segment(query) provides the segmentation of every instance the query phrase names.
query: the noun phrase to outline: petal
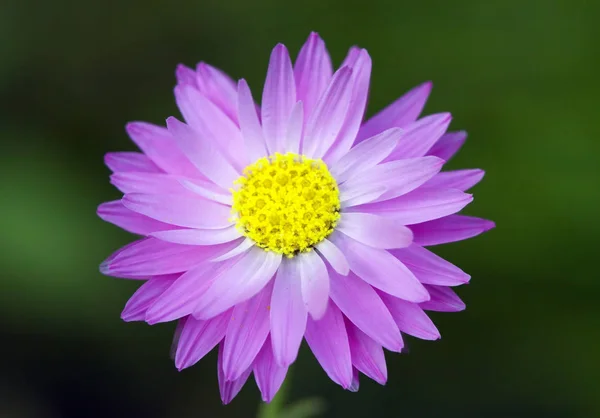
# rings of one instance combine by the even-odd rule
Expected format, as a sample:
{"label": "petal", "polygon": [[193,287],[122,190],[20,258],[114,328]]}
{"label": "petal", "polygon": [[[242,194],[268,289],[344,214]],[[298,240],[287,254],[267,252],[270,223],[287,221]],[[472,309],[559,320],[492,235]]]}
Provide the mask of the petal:
{"label": "petal", "polygon": [[234,224],[228,227],[221,229],[184,229],[160,231],[150,234],[153,236],[161,240],[179,244],[196,245],[211,245],[224,243],[233,241],[241,237],[243,237]]}
{"label": "petal", "polygon": [[390,248],[403,248],[409,246],[412,242],[413,238],[411,230],[393,219],[368,213],[344,213],[336,229],[357,241],[375,248],[389,249]]}
{"label": "petal", "polygon": [[281,262],[281,255],[265,251],[256,247],[254,247],[237,258],[231,268],[223,271],[210,287],[197,299],[197,303],[193,313],[196,318],[203,319],[210,318],[256,295],[272,278]]}
{"label": "petal", "polygon": [[353,376],[351,385],[347,389],[348,391],[353,392],[358,392],[360,384],[359,379],[359,371],[355,368],[353,366]]}
{"label": "petal", "polygon": [[284,258],[279,268],[275,281],[271,302],[270,320],[271,326],[271,338],[273,349],[273,353],[278,365],[287,367],[295,361],[306,329],[307,311],[302,297],[300,267],[293,259]]}
{"label": "petal", "polygon": [[439,173],[427,182],[424,186],[428,187],[451,188],[466,191],[481,181],[484,176],[485,172],[479,169],[468,169],[466,170],[460,170],[444,172]]}
{"label": "petal", "polygon": [[451,215],[446,217],[410,226],[413,231],[415,243],[420,245],[427,246],[454,242],[474,237],[495,227],[494,222],[484,219],[461,215]]}
{"label": "petal", "polygon": [[351,322],[372,338],[379,344],[392,351],[400,352],[403,347],[403,343],[400,332],[387,308],[373,288],[351,272],[347,277],[340,276],[330,270],[331,286],[331,299]]}
{"label": "petal", "polygon": [[217,365],[218,369],[218,379],[220,395],[223,403],[226,404],[230,403],[240,391],[246,382],[252,371],[251,367],[246,370],[238,379],[231,381],[226,379],[222,369],[223,359],[223,344],[220,344],[219,348],[218,361]]}
{"label": "petal", "polygon": [[346,276],[349,272],[349,266],[345,256],[344,255],[337,246],[336,246],[330,241],[325,238],[316,246],[317,251],[321,254],[324,259],[331,265],[336,272],[344,276]]}
{"label": "petal", "polygon": [[223,345],[223,372],[226,380],[234,380],[240,377],[253,363],[255,358],[261,349],[269,333],[269,305],[271,298],[273,286],[271,282],[252,298],[236,305],[229,323]]}
{"label": "petal", "polygon": [[272,400],[280,388],[284,380],[288,370],[288,366],[282,367],[276,362],[274,357],[270,338],[267,338],[261,350],[257,356],[253,367],[255,379],[261,393],[263,401],[268,403]]}
{"label": "petal", "polygon": [[249,161],[256,161],[261,158],[268,155],[262,129],[257,115],[255,103],[247,83],[243,78],[238,83],[238,112],[240,127],[243,136],[245,148]]}
{"label": "petal", "polygon": [[104,159],[105,163],[110,170],[116,173],[123,172],[137,172],[158,173],[162,171],[145,155],[137,152],[113,152],[106,154]]}
{"label": "petal", "polygon": [[426,287],[431,296],[431,300],[420,304],[419,305],[422,309],[427,310],[443,312],[456,312],[464,310],[466,306],[463,301],[459,298],[453,290],[445,286],[437,286],[427,285]]}
{"label": "petal", "polygon": [[472,195],[464,193],[455,189],[444,189],[428,187],[421,187],[404,195],[393,199],[372,203],[350,208],[351,212],[361,212],[376,213],[402,225],[408,225],[423,222],[453,214],[461,210],[474,199]]}
{"label": "petal", "polygon": [[231,320],[232,310],[229,310],[206,321],[196,319],[191,316],[187,317],[186,322],[181,333],[175,357],[175,364],[178,370],[182,370],[193,365],[199,361],[217,345],[224,338],[228,325]]}
{"label": "petal", "polygon": [[295,104],[290,116],[287,126],[286,133],[284,140],[283,150],[287,152],[300,153],[300,147],[303,131],[303,123],[304,119],[303,108],[303,103],[300,101]]}
{"label": "petal", "polygon": [[351,98],[351,89],[349,88],[352,78],[352,69],[347,67],[343,67],[335,73],[331,82],[324,94],[319,100],[313,113],[308,117],[305,134],[303,139],[302,154],[312,158],[322,158],[335,140],[344,122]]}
{"label": "petal", "polygon": [[161,222],[127,209],[120,200],[102,203],[97,209],[97,213],[100,218],[117,226],[129,232],[142,235],[147,235],[153,232],[168,229],[172,229],[172,225]]}
{"label": "petal", "polygon": [[211,260],[212,262],[216,262],[223,261],[236,256],[242,254],[246,252],[254,246],[254,243],[251,239],[247,238],[242,241],[236,246],[229,251]]}
{"label": "petal", "polygon": [[355,184],[351,189],[342,192],[340,198],[341,205],[344,212],[355,206],[361,205],[375,201],[383,195],[387,191],[387,187],[385,185],[375,186],[371,183]]}
{"label": "petal", "polygon": [[262,100],[262,120],[263,132],[269,153],[272,154],[276,152],[286,152],[283,148],[287,126],[293,107],[296,102],[296,90],[294,76],[291,61],[286,47],[279,43],[273,50],[271,55],[264,88]]}
{"label": "petal", "polygon": [[167,126],[170,132],[175,138],[178,145],[190,160],[206,177],[226,190],[230,188],[235,180],[239,177],[239,174],[229,161],[208,137],[202,136],[186,125],[171,116],[167,121]]}
{"label": "petal", "polygon": [[300,254],[296,256],[299,270],[300,272],[302,296],[307,310],[314,319],[319,319],[325,312],[329,298],[329,277],[326,266],[320,256],[313,251]]}
{"label": "petal", "polygon": [[124,309],[121,314],[121,318],[126,322],[135,321],[144,321],[145,319],[147,309],[153,304],[155,300],[169,288],[179,276],[179,274],[172,275],[155,276],[146,281],[131,297],[126,304]]}
{"label": "petal", "polygon": [[196,68],[197,78],[197,86],[200,92],[215,104],[233,121],[237,121],[236,107],[237,97],[236,86],[234,81],[222,71],[201,61]]}
{"label": "petal", "polygon": [[360,142],[385,130],[394,127],[403,127],[416,120],[420,114],[429,96],[432,86],[432,82],[427,82],[414,88],[391,104],[364,123],[358,134],[357,142]]}
{"label": "petal", "polygon": [[349,343],[343,316],[339,309],[332,303],[330,303],[324,315],[320,320],[308,319],[305,337],[310,348],[323,369],[332,380],[346,389],[351,386],[353,378],[352,364]]}
{"label": "petal", "polygon": [[346,324],[353,366],[361,372],[383,386],[387,380],[387,368],[383,349],[381,345],[377,343],[348,320],[347,319]]}
{"label": "petal", "polygon": [[175,194],[155,194],[131,193],[124,196],[122,200],[125,207],[131,210],[162,222],[184,227],[204,229],[217,229],[227,227],[232,223],[229,220],[231,209],[227,206],[203,198],[199,196]]}
{"label": "petal", "polygon": [[191,85],[197,89],[197,73],[192,69],[182,64],[178,64],[176,68],[176,73],[175,71],[176,79],[178,84],[187,84]]}
{"label": "petal", "polygon": [[408,268],[386,250],[369,247],[341,234],[334,232],[329,238],[345,255],[353,272],[369,284],[385,292],[410,301],[421,302],[428,300],[429,296],[426,290]]}
{"label": "petal", "polygon": [[343,156],[331,167],[330,172],[339,184],[351,178],[358,175],[363,171],[373,167],[385,159],[396,147],[403,134],[402,130],[398,128],[392,128],[364,141],[351,149],[348,153]]}
{"label": "petal", "polygon": [[182,185],[178,177],[169,174],[161,173],[129,172],[118,172],[110,176],[111,183],[120,190],[123,194],[132,193],[170,194],[172,193],[189,194],[189,190]]}
{"label": "petal", "polygon": [[431,148],[426,154],[436,156],[446,161],[450,160],[458,151],[464,143],[467,137],[467,133],[464,131],[460,131],[456,132],[449,132],[443,135]]}
{"label": "petal", "polygon": [[197,180],[191,181],[181,178],[179,179],[179,183],[186,189],[206,199],[227,205],[231,207],[233,201],[231,193],[224,192],[222,188],[209,181]]}
{"label": "petal", "polygon": [[159,167],[166,173],[191,177],[202,177],[200,173],[177,146],[175,139],[166,128],[144,122],[132,122],[126,125],[126,131],[135,144]]}
{"label": "petal", "polygon": [[404,264],[408,267],[421,283],[446,286],[455,286],[467,283],[470,279],[470,276],[457,267],[430,251],[418,245],[414,244],[409,247],[404,249],[392,250],[391,253],[399,259]]}
{"label": "petal", "polygon": [[319,99],[325,91],[331,80],[332,74],[332,68],[331,61],[324,42],[317,33],[313,32],[301,49],[294,66],[294,77],[296,82],[297,100],[303,101],[304,109],[304,114],[307,116],[311,115]]}
{"label": "petal", "polygon": [[439,114],[430,115],[410,124],[405,127],[405,134],[395,150],[389,155],[388,160],[390,161],[408,158],[420,157],[426,155],[428,151],[446,131],[451,121],[451,115],[448,113],[441,113]]}
{"label": "petal", "polygon": [[396,323],[401,331],[418,338],[428,340],[435,340],[440,338],[439,332],[431,320],[419,305],[391,296],[379,291],[381,298],[387,306]]}

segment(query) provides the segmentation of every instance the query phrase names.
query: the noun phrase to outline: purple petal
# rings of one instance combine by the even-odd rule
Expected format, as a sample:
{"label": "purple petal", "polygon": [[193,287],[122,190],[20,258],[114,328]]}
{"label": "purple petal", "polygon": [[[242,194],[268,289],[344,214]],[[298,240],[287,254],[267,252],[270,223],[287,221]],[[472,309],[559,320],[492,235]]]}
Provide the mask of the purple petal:
{"label": "purple petal", "polygon": [[427,285],[426,287],[431,296],[430,300],[419,305],[422,309],[426,310],[444,312],[456,312],[464,310],[466,306],[463,301],[459,298],[453,290],[445,286],[437,286]]}
{"label": "purple petal", "polygon": [[181,178],[173,175],[162,173],[128,172],[121,172],[110,175],[111,183],[123,193],[139,193],[162,194],[190,194],[190,191],[181,184]]}
{"label": "purple petal", "polygon": [[235,225],[234,225],[221,229],[184,229],[160,231],[150,234],[153,236],[161,240],[179,244],[196,245],[211,245],[225,243],[238,239],[242,236]]}
{"label": "purple petal", "polygon": [[432,86],[432,82],[427,82],[414,88],[368,120],[361,128],[358,134],[357,142],[360,142],[385,130],[394,127],[403,127],[416,120],[420,114],[424,106],[431,91]]}
{"label": "purple petal", "polygon": [[403,248],[408,246],[412,243],[413,237],[410,229],[402,225],[394,219],[367,213],[344,213],[336,229],[357,241],[375,248],[387,249],[392,248]]}
{"label": "purple petal", "polygon": [[223,261],[244,253],[251,249],[255,245],[253,241],[248,238],[244,238],[246,239],[240,241],[238,245],[233,248],[229,251],[211,260],[212,262],[216,262]]}
{"label": "purple petal", "polygon": [[347,389],[348,391],[353,392],[358,392],[360,384],[359,379],[359,371],[355,368],[353,366],[353,376],[351,385]]}
{"label": "purple petal", "polygon": [[383,349],[381,345],[377,343],[348,320],[346,320],[346,326],[350,347],[353,366],[361,372],[383,386],[387,380],[387,368]]}
{"label": "purple petal", "polygon": [[415,243],[420,245],[427,246],[449,243],[471,238],[489,230],[495,227],[495,223],[491,221],[479,218],[461,215],[451,215],[446,217],[410,226],[413,231]]}
{"label": "purple petal", "polygon": [[349,266],[345,256],[333,243],[325,238],[316,246],[317,251],[321,254],[324,259],[331,265],[336,272],[344,276],[348,275],[349,271]]}
{"label": "purple petal", "polygon": [[102,203],[97,209],[97,213],[100,218],[134,234],[147,235],[153,232],[163,230],[172,229],[172,225],[161,222],[127,209],[120,200]]}
{"label": "purple petal", "polygon": [[428,187],[451,188],[466,191],[478,183],[484,177],[485,171],[478,169],[468,169],[466,170],[460,170],[444,172],[439,173],[427,182],[424,186]]}
{"label": "purple petal", "polygon": [[136,172],[157,173],[161,172],[160,168],[155,165],[146,155],[136,152],[113,152],[106,154],[104,159],[105,163],[110,170],[115,173],[128,172]]}
{"label": "purple petal", "polygon": [[456,132],[449,132],[443,135],[426,154],[436,156],[446,161],[450,160],[457,152],[461,148],[465,141],[467,137],[467,133],[464,131],[460,131]]}
{"label": "purple petal", "polygon": [[326,373],[334,382],[346,389],[351,386],[353,377],[352,364],[349,343],[343,316],[335,304],[330,303],[324,315],[320,320],[308,319],[305,337],[308,344],[311,350]]}
{"label": "purple petal", "polygon": [[177,84],[185,84],[190,85],[197,88],[197,73],[192,69],[182,64],[178,64],[176,68],[175,77],[176,75]]}
{"label": "purple petal", "polygon": [[435,340],[440,338],[439,332],[428,316],[418,304],[405,301],[379,291],[382,300],[386,304],[398,327],[401,331],[418,338],[428,340]]}
{"label": "purple petal", "polygon": [[353,272],[369,284],[385,292],[404,299],[416,302],[422,302],[429,299],[429,295],[423,286],[404,264],[385,250],[369,247],[341,234],[334,232],[329,238],[345,255]]}
{"label": "purple petal", "polygon": [[175,357],[175,364],[178,370],[182,370],[193,365],[199,361],[217,345],[224,338],[228,325],[231,320],[232,309],[206,321],[196,319],[191,316],[188,317],[181,333]]}
{"label": "purple petal", "polygon": [[325,264],[319,255],[314,250],[307,253],[303,253],[296,256],[299,272],[300,270],[302,296],[307,310],[311,317],[318,320],[325,312],[329,298],[329,276]]}
{"label": "purple petal", "polygon": [[200,92],[215,104],[233,121],[237,121],[236,107],[237,97],[236,86],[234,81],[222,71],[203,62],[198,64],[196,71],[197,75],[197,86]]}
{"label": "purple petal", "polygon": [[288,370],[288,366],[282,367],[276,362],[273,354],[271,341],[268,337],[261,350],[257,356],[254,365],[254,374],[257,385],[261,393],[263,401],[268,403],[272,400],[280,388],[284,380]]}
{"label": "purple petal", "polygon": [[387,159],[389,161],[410,158],[421,157],[427,154],[427,152],[434,144],[446,131],[451,121],[451,115],[447,113],[430,115],[408,125],[404,128],[405,132],[396,149],[391,153]]}
{"label": "purple petal", "polygon": [[273,286],[271,282],[252,298],[236,305],[229,323],[223,345],[223,372],[227,380],[234,380],[240,377],[248,367],[252,365],[256,356],[261,349],[269,333],[269,307]]}
{"label": "purple petal", "polygon": [[303,110],[303,103],[299,100],[294,106],[287,125],[286,134],[284,141],[283,149],[287,152],[300,153],[300,146],[302,138],[304,117]]}
{"label": "purple petal", "polygon": [[231,402],[240,391],[246,382],[252,371],[252,367],[249,367],[238,379],[231,381],[226,379],[223,370],[223,344],[219,344],[219,348],[218,361],[217,365],[218,369],[218,381],[220,394],[223,404],[227,404]]}
{"label": "purple petal", "polygon": [[179,273],[174,275],[154,276],[144,283],[131,297],[126,304],[124,309],[121,314],[121,318],[126,322],[135,321],[144,321],[145,319],[147,309],[154,303],[156,299],[166,291],[174,282],[179,277]]}
{"label": "purple petal", "polygon": [[269,153],[282,152],[286,151],[283,147],[287,126],[293,107],[296,102],[296,90],[293,70],[290,58],[286,47],[279,43],[273,50],[271,55],[264,88],[262,100],[262,120],[263,132]]}
{"label": "purple petal", "polygon": [[278,365],[287,367],[295,361],[306,328],[307,312],[303,299],[301,287],[301,278],[299,265],[296,260],[284,258],[279,268],[275,281],[271,302],[270,320],[271,326],[271,337],[273,348],[273,353]]}
{"label": "purple petal", "polygon": [[190,181],[182,178],[177,179],[183,187],[197,195],[209,200],[227,205],[231,208],[233,199],[230,192],[224,192],[222,188],[209,181],[199,180]]}
{"label": "purple petal", "polygon": [[262,129],[257,115],[255,103],[250,90],[246,81],[243,79],[238,82],[238,108],[239,122],[244,141],[245,149],[248,154],[249,161],[256,161],[261,158],[268,155]]}
{"label": "purple petal", "polygon": [[349,320],[378,343],[391,351],[400,352],[403,346],[402,337],[390,313],[374,289],[368,284],[351,272],[347,277],[341,276],[330,270],[331,286],[330,297]]}

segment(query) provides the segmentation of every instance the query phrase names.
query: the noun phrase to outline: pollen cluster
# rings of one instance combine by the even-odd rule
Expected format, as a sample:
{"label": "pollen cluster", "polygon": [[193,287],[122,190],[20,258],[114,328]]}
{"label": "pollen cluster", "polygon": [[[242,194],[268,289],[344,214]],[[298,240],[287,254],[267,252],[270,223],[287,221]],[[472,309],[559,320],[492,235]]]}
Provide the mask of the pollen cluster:
{"label": "pollen cluster", "polygon": [[336,182],[329,172],[326,165],[320,160],[310,159],[295,153],[277,154],[262,158],[245,168],[243,176],[236,180],[234,189],[232,189],[233,199],[232,211],[237,226],[242,234],[251,239],[261,248],[291,257],[301,252],[309,251],[332,232],[340,217],[339,189]]}

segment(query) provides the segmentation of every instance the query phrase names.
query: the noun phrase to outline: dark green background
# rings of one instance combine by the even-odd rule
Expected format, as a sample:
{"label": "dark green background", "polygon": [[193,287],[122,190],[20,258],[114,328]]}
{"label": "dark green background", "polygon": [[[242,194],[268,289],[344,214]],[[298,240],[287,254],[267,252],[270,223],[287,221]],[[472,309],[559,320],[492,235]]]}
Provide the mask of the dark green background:
{"label": "dark green background", "polygon": [[204,60],[248,81],[259,98],[270,50],[278,41],[286,44],[294,57],[311,29],[322,34],[337,65],[353,43],[368,48],[374,63],[369,115],[416,84],[433,79],[435,87],[425,112],[452,111],[452,128],[469,130],[468,142],[451,167],[484,168],[488,175],[474,190],[476,199],[466,212],[495,220],[498,227],[484,236],[438,249],[440,253],[473,275],[471,283],[458,291],[469,307],[462,314],[433,314],[443,336],[439,342],[408,341],[409,355],[388,355],[389,381],[385,388],[362,378],[360,391],[353,395],[331,383],[305,347],[293,372],[288,402],[317,396],[329,407],[323,417],[593,418],[600,416],[600,318],[598,256],[600,185],[600,106],[600,2],[571,0],[339,1],[134,1],[4,0],[0,6],[0,267],[0,416],[9,418],[134,417],[254,417],[260,397],[252,381],[229,407],[222,407],[218,396],[215,354],[179,374],[168,357],[173,325],[125,324],[118,315],[137,283],[100,276],[96,267],[108,254],[134,238],[95,217],[96,205],[120,196],[108,183],[108,171],[101,162],[105,151],[134,150],[122,127],[129,120],[146,120],[161,124],[168,115],[178,115],[172,96],[175,64]]}

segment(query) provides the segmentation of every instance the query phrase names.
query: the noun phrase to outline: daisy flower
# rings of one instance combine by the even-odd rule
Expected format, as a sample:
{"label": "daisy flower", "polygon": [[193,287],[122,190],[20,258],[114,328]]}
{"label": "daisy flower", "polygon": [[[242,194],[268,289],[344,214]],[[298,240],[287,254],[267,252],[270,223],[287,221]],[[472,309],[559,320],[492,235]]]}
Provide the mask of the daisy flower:
{"label": "daisy flower", "polygon": [[270,401],[279,388],[304,339],[329,378],[347,390],[357,390],[359,372],[384,385],[387,377],[384,349],[400,353],[404,346],[402,333],[433,341],[441,336],[425,311],[461,311],[465,306],[450,287],[467,283],[470,277],[460,269],[436,255],[425,247],[471,238],[495,226],[491,221],[455,214],[473,200],[465,191],[480,181],[484,173],[477,169],[439,172],[466,139],[465,132],[446,132],[452,117],[447,112],[418,119],[432,87],[428,82],[413,89],[368,120],[363,122],[371,72],[371,60],[366,50],[353,47],[335,73],[323,40],[314,32],[304,45],[293,65],[285,45],[277,45],[271,53],[260,108],[256,103],[245,80],[236,83],[215,67],[200,62],[195,70],[179,65],[175,98],[185,123],[171,116],[162,127],[143,122],[128,123],[126,131],[142,152],[107,153],[105,162],[112,171],[111,181],[124,195],[122,199],[99,205],[99,217],[143,237],[112,254],[101,266],[102,274],[145,281],[128,302],[121,316],[126,321],[143,321],[152,324],[178,320],[175,341],[175,366],[181,370],[194,364],[218,345],[218,380],[223,403],[231,402],[252,373],[265,401]]}

